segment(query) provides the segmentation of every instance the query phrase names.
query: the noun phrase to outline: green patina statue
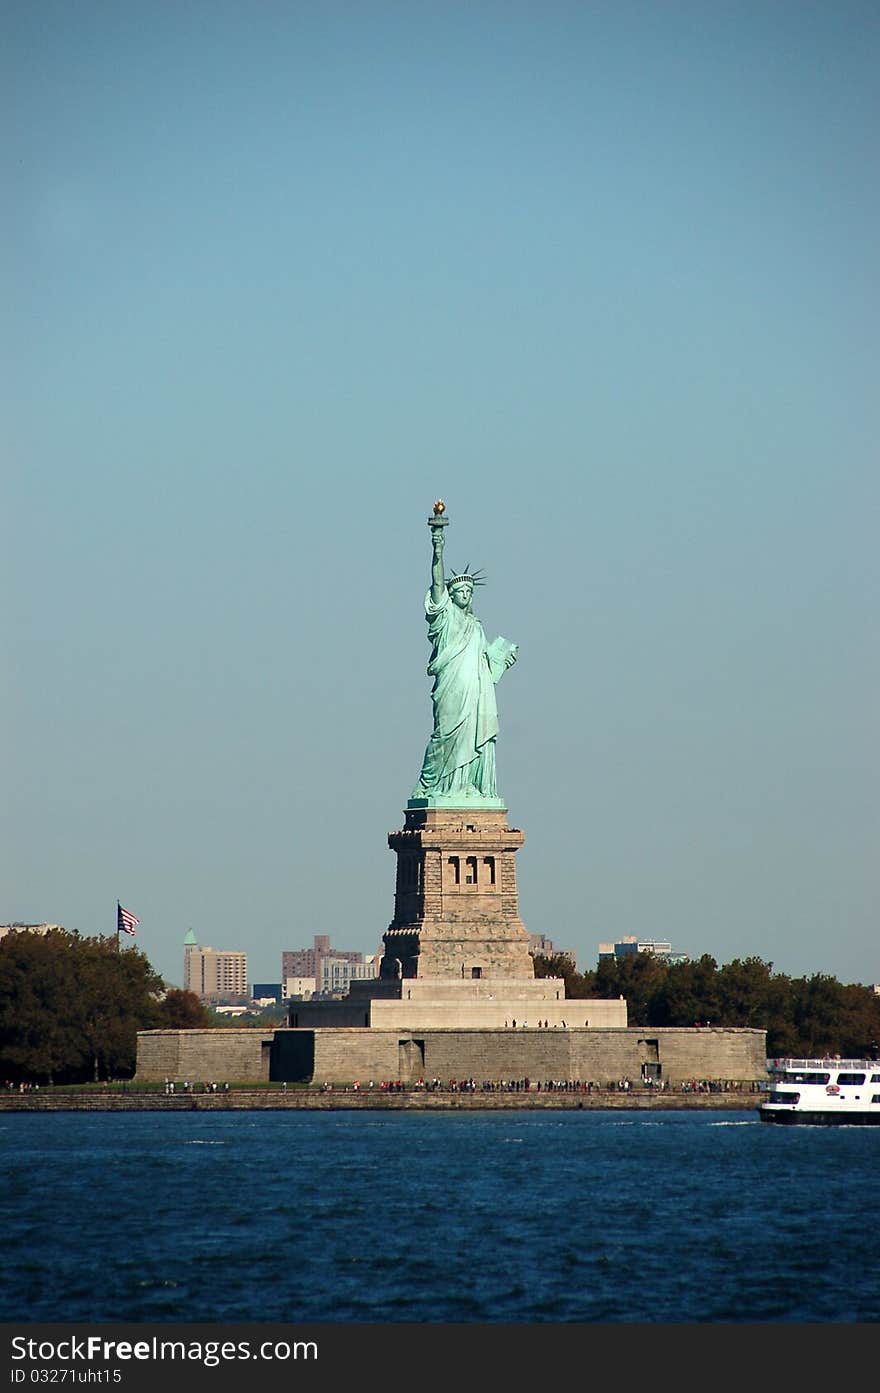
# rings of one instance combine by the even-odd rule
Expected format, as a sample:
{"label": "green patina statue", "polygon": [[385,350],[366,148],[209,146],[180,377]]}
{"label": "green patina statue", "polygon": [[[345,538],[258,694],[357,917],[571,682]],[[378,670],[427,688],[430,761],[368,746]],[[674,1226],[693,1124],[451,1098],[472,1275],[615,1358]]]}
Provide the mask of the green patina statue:
{"label": "green patina statue", "polygon": [[517,646],[500,637],[488,645],[482,625],[473,612],[472,602],[475,586],[482,583],[482,574],[466,569],[446,579],[444,569],[445,504],[438,500],[428,524],[431,529],[433,556],[430,587],[425,602],[431,656],[427,672],[434,680],[432,691],[434,726],[426,751],[419,780],[409,802],[409,807],[505,806],[496,791],[495,749],[498,725],[495,685],[517,658]]}

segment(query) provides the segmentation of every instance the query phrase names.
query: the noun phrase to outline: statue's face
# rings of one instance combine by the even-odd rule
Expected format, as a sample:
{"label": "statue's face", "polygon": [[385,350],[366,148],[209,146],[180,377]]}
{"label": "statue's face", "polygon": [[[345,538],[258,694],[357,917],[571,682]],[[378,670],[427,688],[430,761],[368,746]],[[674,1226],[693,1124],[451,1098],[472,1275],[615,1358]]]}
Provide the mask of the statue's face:
{"label": "statue's face", "polygon": [[469,610],[473,591],[473,587],[465,583],[461,583],[454,586],[450,591],[450,597],[455,605],[464,610]]}

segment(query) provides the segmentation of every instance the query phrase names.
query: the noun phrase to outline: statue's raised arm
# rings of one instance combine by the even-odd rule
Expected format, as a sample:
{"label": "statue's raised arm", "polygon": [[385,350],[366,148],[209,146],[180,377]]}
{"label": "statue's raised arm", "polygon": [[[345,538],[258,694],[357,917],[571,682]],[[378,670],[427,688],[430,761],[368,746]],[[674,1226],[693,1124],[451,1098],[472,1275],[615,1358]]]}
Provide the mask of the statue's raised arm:
{"label": "statue's raised arm", "polygon": [[484,630],[471,605],[475,586],[482,583],[481,571],[471,572],[469,565],[446,580],[444,562],[445,505],[439,499],[428,522],[432,538],[431,586],[424,600],[432,650],[427,674],[435,679],[432,691],[434,728],[427,747],[420,776],[410,802],[416,806],[463,806],[504,807],[495,787],[495,745],[498,729],[495,684],[516,658],[516,646],[499,637],[488,646]]}
{"label": "statue's raised arm", "polygon": [[431,598],[434,605],[439,606],[446,590],[444,567],[444,540],[443,527],[438,524],[431,527],[431,536],[433,552],[431,575]]}

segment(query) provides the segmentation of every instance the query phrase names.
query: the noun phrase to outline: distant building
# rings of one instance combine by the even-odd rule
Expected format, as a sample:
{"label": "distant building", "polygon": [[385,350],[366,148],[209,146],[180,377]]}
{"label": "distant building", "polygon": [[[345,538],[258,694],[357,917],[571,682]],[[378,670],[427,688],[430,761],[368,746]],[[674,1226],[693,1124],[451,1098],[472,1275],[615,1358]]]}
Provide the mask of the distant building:
{"label": "distant building", "polygon": [[[378,976],[378,962],[373,966],[373,958],[366,960],[362,952],[336,949],[331,946],[330,936],[316,934],[313,947],[282,952],[282,983],[291,978],[303,977],[315,979],[317,991],[336,990],[336,988],[323,986],[324,980],[342,980],[345,970],[338,964],[347,963],[363,967],[366,961],[372,966],[370,971],[350,972],[347,980]],[[325,960],[335,965],[324,968]]]}
{"label": "distant building", "polygon": [[184,989],[194,992],[203,1002],[214,1005],[247,1005],[251,999],[248,989],[247,953],[238,951],[222,951],[198,944],[191,928],[184,939]]}
{"label": "distant building", "polygon": [[34,924],[15,922],[11,924],[0,926],[0,941],[8,934],[12,932],[30,932],[44,935],[54,929],[62,930],[63,926],[59,924],[42,923]]}
{"label": "distant building", "polygon": [[283,1000],[310,1000],[316,990],[316,981],[315,977],[300,976],[286,977],[282,985]]}
{"label": "distant building", "polygon": [[259,1004],[264,1005],[282,1001],[282,983],[262,983],[253,982],[251,989],[252,999]]}
{"label": "distant building", "polygon": [[377,974],[373,959],[365,960],[361,954],[361,961],[352,961],[350,958],[334,955],[322,957],[320,965],[320,977],[316,988],[319,992],[344,995],[348,993],[351,981],[368,979],[376,978]]}
{"label": "distant building", "polygon": [[598,960],[622,959],[642,952],[656,957],[670,965],[689,962],[689,956],[685,953],[673,951],[671,942],[667,940],[643,939],[635,935],[627,935],[620,940],[610,943],[599,943],[598,948]]}
{"label": "distant building", "polygon": [[540,956],[548,958],[561,957],[571,962],[572,968],[577,964],[574,950],[557,947],[545,934],[529,934],[529,951],[532,956]]}

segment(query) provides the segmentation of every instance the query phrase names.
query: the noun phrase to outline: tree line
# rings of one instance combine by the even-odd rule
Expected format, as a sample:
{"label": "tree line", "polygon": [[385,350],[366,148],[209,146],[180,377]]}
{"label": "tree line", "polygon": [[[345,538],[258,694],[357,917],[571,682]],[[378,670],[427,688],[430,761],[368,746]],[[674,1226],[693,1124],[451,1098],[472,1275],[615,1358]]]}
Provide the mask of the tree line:
{"label": "tree line", "polygon": [[709,954],[693,962],[669,964],[651,954],[641,953],[599,961],[595,970],[579,973],[566,956],[535,957],[536,976],[564,977],[567,996],[578,998],[626,998],[630,1026],[684,1026],[707,1025],[760,1028],[766,1031],[768,1057],[876,1057],[880,1043],[880,996],[869,987],[858,984],[845,985],[832,976],[821,974],[797,978],[773,971],[773,964],[756,957],[736,959],[720,967]]}
{"label": "tree line", "polygon": [[175,988],[168,989],[139,948],[119,948],[116,936],[87,937],[55,927],[43,935],[31,931],[9,932],[0,942],[0,1083],[58,1084],[131,1078],[136,1066],[137,1031],[155,1028],[182,1028],[211,1025],[211,1017],[194,994]]}

